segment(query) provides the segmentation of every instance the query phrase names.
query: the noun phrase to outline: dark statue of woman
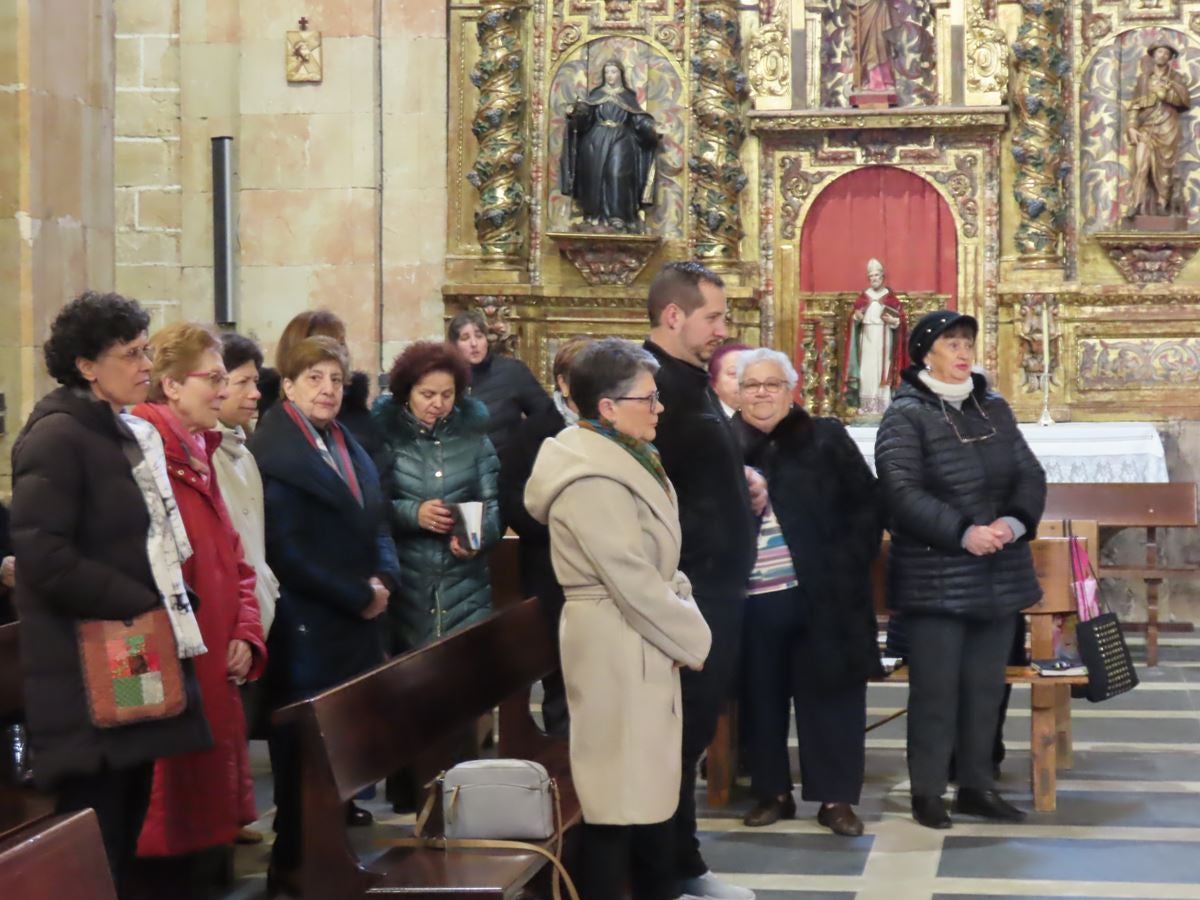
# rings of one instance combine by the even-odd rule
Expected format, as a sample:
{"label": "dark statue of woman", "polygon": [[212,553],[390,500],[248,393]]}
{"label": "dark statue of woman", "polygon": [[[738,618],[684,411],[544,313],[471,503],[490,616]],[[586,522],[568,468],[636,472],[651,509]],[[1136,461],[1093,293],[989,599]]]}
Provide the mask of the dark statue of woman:
{"label": "dark statue of woman", "polygon": [[640,209],[653,205],[655,152],[660,139],[653,117],[639,106],[635,93],[629,88],[623,65],[614,59],[604,63],[601,83],[584,98],[577,99],[567,114],[567,125],[561,165],[561,192],[579,202],[586,225],[597,230],[636,233],[642,230]]}

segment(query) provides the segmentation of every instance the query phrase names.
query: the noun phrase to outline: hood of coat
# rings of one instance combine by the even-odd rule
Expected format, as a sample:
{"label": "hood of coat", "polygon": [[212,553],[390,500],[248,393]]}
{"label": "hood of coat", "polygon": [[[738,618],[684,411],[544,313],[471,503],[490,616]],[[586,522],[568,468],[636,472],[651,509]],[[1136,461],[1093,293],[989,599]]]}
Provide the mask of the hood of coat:
{"label": "hood of coat", "polygon": [[372,410],[372,417],[384,434],[385,438],[391,441],[409,441],[421,436],[438,437],[449,434],[473,436],[483,436],[487,434],[488,410],[483,402],[468,396],[457,397],[450,413],[438,421],[432,429],[422,424],[413,416],[406,403],[399,402],[390,394],[378,398]]}
{"label": "hood of coat", "polygon": [[679,534],[677,503],[673,492],[664,491],[655,478],[626,450],[613,440],[596,433],[572,426],[543,442],[525,489],[524,498],[526,508],[535,519],[544,524],[548,523],[551,507],[564,490],[579,480],[593,478],[604,478],[617,482],[642,499],[675,534]]}
{"label": "hood of coat", "polygon": [[[902,383],[894,395],[894,399],[909,397],[931,404],[938,404],[938,396],[926,385],[919,379],[920,369],[913,367],[909,367],[901,371],[901,379]],[[979,371],[972,371],[971,376],[974,386],[972,392],[976,400],[982,403],[990,392],[989,385],[986,375]]]}
{"label": "hood of coat", "polygon": [[90,429],[113,439],[123,436],[129,440],[133,439],[107,403],[84,390],[64,386],[51,391],[36,404],[20,433],[13,447],[14,458],[18,453],[25,435],[40,420],[54,414],[67,414]]}

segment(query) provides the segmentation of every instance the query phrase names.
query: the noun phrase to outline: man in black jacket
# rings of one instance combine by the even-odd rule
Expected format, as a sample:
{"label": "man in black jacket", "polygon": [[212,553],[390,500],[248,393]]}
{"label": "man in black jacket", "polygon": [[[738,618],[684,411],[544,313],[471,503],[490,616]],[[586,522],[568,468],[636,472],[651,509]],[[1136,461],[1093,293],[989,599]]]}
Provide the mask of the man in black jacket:
{"label": "man in black jacket", "polygon": [[733,692],[747,580],[756,556],[757,515],[766,503],[766,486],[761,477],[743,468],[736,439],[709,386],[706,362],[725,338],[726,300],[721,278],[696,262],[678,262],[665,265],[649,288],[648,312],[651,328],[645,347],[661,364],[656,379],[662,406],[655,443],[678,496],[683,539],[680,568],[692,582],[694,597],[713,633],[712,649],[702,672],[682,671],[683,721],[683,774],[679,807],[676,816],[676,867],[683,894],[715,900],[752,900],[754,892],[717,880],[703,860],[696,835],[695,784],[698,761],[713,737],[721,705]]}

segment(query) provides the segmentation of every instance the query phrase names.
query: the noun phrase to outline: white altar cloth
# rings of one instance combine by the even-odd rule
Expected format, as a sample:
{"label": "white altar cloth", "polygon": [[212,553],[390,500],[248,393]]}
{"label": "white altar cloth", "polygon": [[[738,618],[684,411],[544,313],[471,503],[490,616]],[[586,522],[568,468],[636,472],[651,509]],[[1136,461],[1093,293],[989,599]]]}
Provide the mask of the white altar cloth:
{"label": "white altar cloth", "polygon": [[[1085,423],[1058,423],[1051,425],[1023,424],[1019,426],[1031,448],[1045,469],[1048,481],[1056,483],[1100,482],[1109,483],[1169,482],[1164,448],[1158,430],[1150,422]],[[877,427],[852,426],[848,430],[870,467],[874,470],[874,450]]]}

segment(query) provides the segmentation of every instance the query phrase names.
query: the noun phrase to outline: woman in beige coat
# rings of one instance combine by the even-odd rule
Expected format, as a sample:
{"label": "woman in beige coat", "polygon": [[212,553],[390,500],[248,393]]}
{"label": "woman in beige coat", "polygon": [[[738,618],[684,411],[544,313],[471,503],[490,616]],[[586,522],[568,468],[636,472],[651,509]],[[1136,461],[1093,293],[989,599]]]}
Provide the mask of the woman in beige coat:
{"label": "woman in beige coat", "polygon": [[658,363],[644,351],[616,338],[596,342],[581,353],[570,371],[570,391],[580,410],[580,423],[544,441],[525,491],[525,504],[534,518],[549,525],[553,566],[566,598],[560,624],[561,656],[569,710],[572,777],[583,809],[580,885],[584,900],[618,900],[629,881],[634,900],[671,900],[679,894],[674,883],[671,822],[679,800],[682,729],[679,667],[701,668],[712,643],[708,627],[691,597],[691,584],[677,568],[681,538],[676,497],[652,443],[661,406],[653,377]]}

